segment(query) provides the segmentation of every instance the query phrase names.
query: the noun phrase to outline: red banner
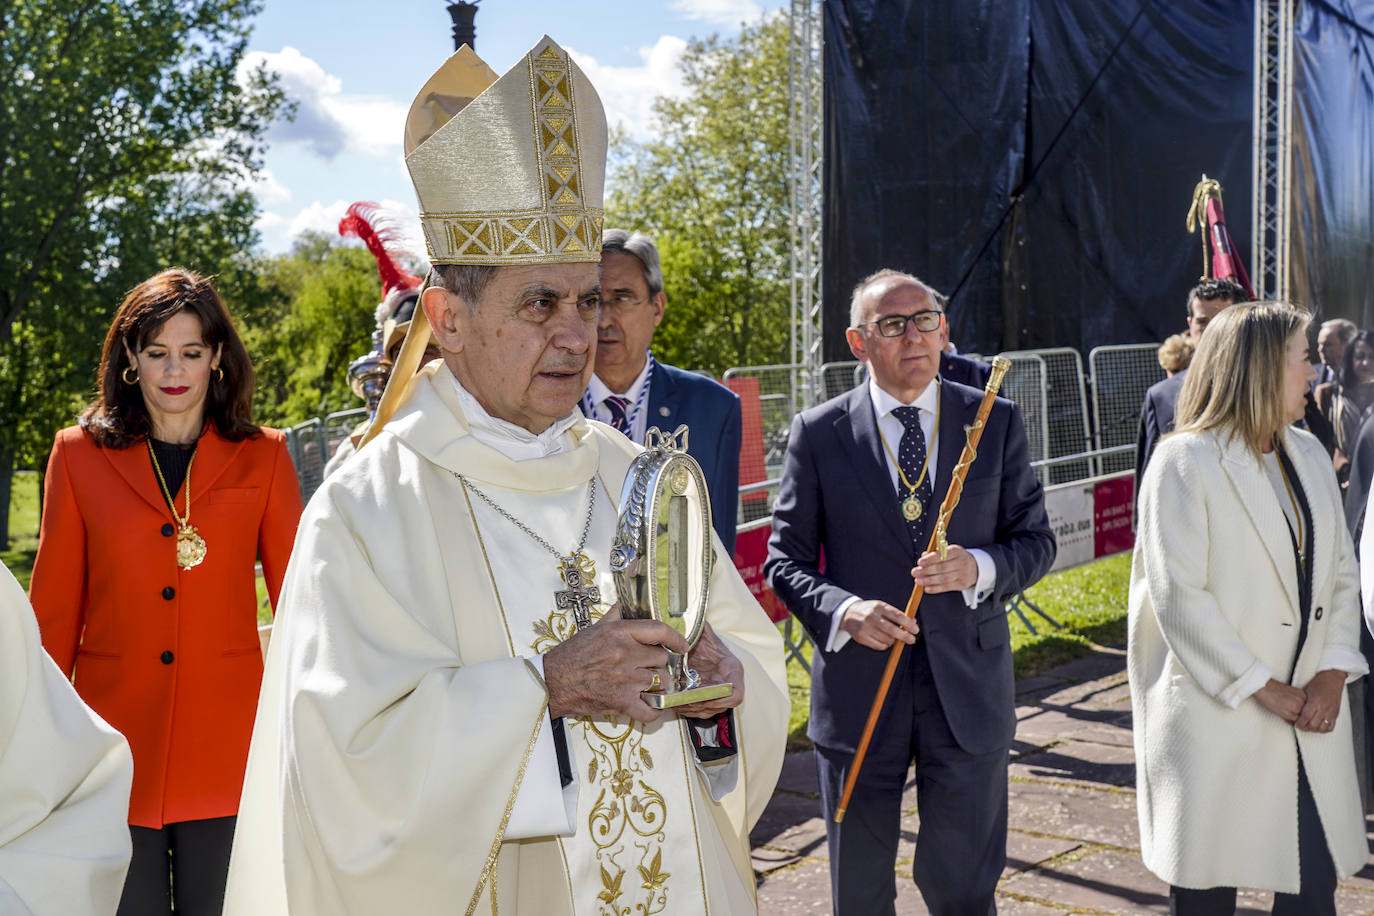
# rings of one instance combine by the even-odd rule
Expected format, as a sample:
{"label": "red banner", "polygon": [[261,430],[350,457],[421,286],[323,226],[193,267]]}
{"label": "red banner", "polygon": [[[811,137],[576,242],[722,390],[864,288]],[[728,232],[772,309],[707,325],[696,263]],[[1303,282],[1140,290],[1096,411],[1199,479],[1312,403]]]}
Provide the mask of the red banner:
{"label": "red banner", "polygon": [[743,579],[756,599],[771,619],[776,622],[786,620],[789,615],[787,609],[765,583],[763,569],[767,554],[767,545],[772,527],[765,525],[737,534],[734,562]]}

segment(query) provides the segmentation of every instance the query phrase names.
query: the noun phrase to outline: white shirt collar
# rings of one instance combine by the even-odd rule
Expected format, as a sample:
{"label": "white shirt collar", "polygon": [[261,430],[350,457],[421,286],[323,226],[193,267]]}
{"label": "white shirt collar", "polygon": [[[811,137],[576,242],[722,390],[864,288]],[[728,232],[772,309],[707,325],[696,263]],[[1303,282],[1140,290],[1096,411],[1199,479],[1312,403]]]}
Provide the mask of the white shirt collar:
{"label": "white shirt collar", "polygon": [[622,393],[612,392],[609,388],[597,375],[593,374],[588,386],[589,401],[594,405],[601,404],[607,397],[616,396],[624,398],[632,404],[636,403],[641,389],[647,381],[651,365],[647,349],[644,363],[639,374],[626,391]]}
{"label": "white shirt collar", "polygon": [[899,406],[914,406],[921,410],[934,414],[938,407],[939,385],[938,377],[932,380],[918,397],[909,404],[905,404],[879,386],[870,371],[869,376],[869,394],[874,407],[876,418],[880,420]]}
{"label": "white shirt collar", "polygon": [[451,376],[458,395],[460,404],[471,433],[477,440],[516,461],[544,457],[565,451],[572,447],[572,443],[565,433],[583,417],[575,407],[570,413],[559,419],[538,435],[507,421],[490,416],[475,397],[465,389],[455,376]]}

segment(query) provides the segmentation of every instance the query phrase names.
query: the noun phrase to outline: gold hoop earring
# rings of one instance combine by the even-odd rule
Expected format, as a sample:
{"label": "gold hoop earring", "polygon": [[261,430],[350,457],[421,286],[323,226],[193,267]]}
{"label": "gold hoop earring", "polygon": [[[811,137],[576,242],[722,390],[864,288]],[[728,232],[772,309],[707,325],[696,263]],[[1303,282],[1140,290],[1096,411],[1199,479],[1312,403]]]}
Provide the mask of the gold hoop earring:
{"label": "gold hoop earring", "polygon": [[213,371],[216,373],[216,381],[223,382],[224,378],[224,372],[222,367],[216,366]]}
{"label": "gold hoop earring", "polygon": [[135,368],[131,365],[125,367],[121,373],[121,378],[126,385],[134,385],[139,381],[139,377],[135,369],[133,378],[129,377],[129,372]]}

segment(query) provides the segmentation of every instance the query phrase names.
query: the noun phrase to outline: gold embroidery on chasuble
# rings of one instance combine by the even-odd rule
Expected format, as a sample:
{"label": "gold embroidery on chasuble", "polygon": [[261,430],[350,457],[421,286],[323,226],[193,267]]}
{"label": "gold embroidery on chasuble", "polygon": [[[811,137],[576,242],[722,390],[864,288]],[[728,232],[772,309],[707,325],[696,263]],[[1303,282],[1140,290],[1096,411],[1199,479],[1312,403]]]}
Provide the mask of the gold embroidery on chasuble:
{"label": "gold embroidery on chasuble", "polygon": [[[688,887],[679,893],[689,895],[691,883],[700,887],[700,863],[690,798],[690,765],[654,770],[657,762],[651,743],[661,750],[684,745],[680,727],[673,721],[647,736],[642,725],[626,717],[589,718],[565,717],[569,738],[581,737],[575,757],[586,761],[584,792],[591,805],[579,804],[579,835],[590,841],[595,859],[592,883],[599,886],[595,900],[597,916],[648,916],[669,911],[670,881],[677,867],[664,860],[675,858],[668,842],[669,801],[660,789],[661,780],[679,781],[677,820],[682,824],[681,839],[691,838],[690,848],[676,849],[682,863],[690,863]],[[570,611],[554,610],[533,623],[532,651],[542,654],[577,632]],[[589,559],[581,571],[585,581],[596,581],[595,563]],[[610,609],[609,603],[603,600],[591,612],[597,620]],[[582,913],[589,901],[577,900],[576,911]],[[579,838],[560,838],[565,847]],[[679,910],[687,904],[688,896],[674,906]],[[603,581],[602,595],[612,594]]]}

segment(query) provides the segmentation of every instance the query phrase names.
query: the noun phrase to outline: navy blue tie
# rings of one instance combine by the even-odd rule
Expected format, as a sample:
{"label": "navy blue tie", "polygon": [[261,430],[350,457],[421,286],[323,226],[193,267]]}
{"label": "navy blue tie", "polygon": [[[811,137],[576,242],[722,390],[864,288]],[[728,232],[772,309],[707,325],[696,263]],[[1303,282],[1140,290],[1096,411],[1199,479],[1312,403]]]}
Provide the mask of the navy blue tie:
{"label": "navy blue tie", "polygon": [[[933,505],[933,488],[931,476],[928,472],[916,488],[914,495],[899,478],[897,489],[898,506],[909,529],[918,554],[925,550],[930,524],[930,517],[937,507]],[[927,446],[920,425],[920,412],[917,407],[902,406],[893,410],[893,415],[904,425],[904,432],[898,448],[897,460],[902,473],[910,483],[916,484],[926,462]],[[920,512],[915,512],[911,499],[913,495]]]}
{"label": "navy blue tie", "polygon": [[612,395],[605,398],[603,402],[606,406],[610,414],[609,423],[616,429],[628,435],[629,431],[629,424],[625,408],[628,403],[627,399]]}

